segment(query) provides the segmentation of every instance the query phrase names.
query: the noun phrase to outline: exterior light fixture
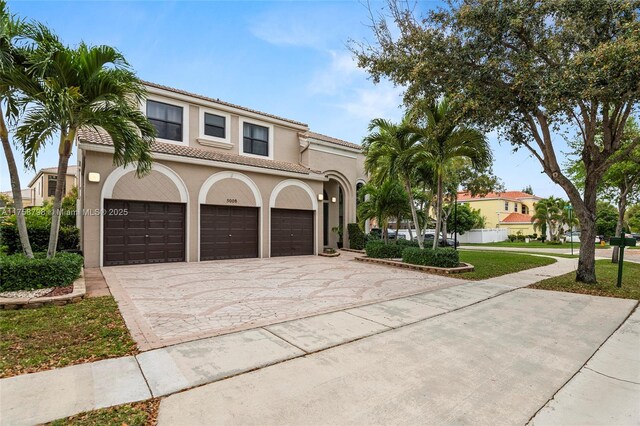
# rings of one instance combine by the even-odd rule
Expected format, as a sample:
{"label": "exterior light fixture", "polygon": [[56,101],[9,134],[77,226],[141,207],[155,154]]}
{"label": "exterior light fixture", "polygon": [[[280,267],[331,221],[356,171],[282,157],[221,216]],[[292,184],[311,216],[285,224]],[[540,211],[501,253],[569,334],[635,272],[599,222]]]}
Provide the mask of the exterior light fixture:
{"label": "exterior light fixture", "polygon": [[91,172],[89,173],[88,174],[88,181],[97,183],[100,182],[100,173],[95,172]]}
{"label": "exterior light fixture", "polygon": [[336,197],[331,197],[331,201],[332,203],[336,203],[337,200]]}
{"label": "exterior light fixture", "polygon": [[323,194],[321,193],[317,195],[318,199],[318,201],[323,201],[324,197],[323,199]]}

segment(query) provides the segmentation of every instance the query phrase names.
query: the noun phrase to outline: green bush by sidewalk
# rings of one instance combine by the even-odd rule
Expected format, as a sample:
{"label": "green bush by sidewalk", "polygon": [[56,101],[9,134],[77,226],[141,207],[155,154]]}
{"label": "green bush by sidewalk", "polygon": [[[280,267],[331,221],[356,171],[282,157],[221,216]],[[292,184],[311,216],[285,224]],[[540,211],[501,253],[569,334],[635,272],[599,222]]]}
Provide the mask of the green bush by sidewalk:
{"label": "green bush by sidewalk", "polygon": [[70,285],[73,281],[79,277],[83,264],[83,259],[81,255],[70,253],[57,253],[55,257],[48,259],[44,253],[36,253],[35,258],[30,259],[21,254],[6,256],[0,256],[0,291],[18,291]]}
{"label": "green bush by sidewalk", "polygon": [[427,248],[423,249],[412,247],[407,247],[402,252],[402,260],[406,263],[418,265],[451,268],[459,266],[459,255],[458,251],[452,248],[440,248],[435,250]]}

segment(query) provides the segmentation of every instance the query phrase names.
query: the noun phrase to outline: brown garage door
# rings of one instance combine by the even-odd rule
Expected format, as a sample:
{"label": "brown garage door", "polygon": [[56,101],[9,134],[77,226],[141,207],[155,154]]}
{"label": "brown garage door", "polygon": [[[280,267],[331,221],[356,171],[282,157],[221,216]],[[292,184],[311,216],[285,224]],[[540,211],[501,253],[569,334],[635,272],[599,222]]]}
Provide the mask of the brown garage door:
{"label": "brown garage door", "polygon": [[104,248],[103,257],[105,266],[112,265],[170,262],[185,261],[185,204],[118,200],[104,200],[105,211],[104,224]]}
{"label": "brown garage door", "polygon": [[310,255],[314,254],[314,228],[313,224],[314,212],[305,210],[275,209],[271,209],[271,256],[279,256]]}
{"label": "brown garage door", "polygon": [[200,205],[200,260],[214,260],[258,257],[258,207],[244,207],[209,205]]}

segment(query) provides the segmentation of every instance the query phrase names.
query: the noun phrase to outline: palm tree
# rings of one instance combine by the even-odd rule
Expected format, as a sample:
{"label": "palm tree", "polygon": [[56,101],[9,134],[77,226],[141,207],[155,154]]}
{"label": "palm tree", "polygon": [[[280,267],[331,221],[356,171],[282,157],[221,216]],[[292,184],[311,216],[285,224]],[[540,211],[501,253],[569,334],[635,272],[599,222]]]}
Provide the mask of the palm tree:
{"label": "palm tree", "polygon": [[564,212],[560,205],[561,200],[553,197],[541,200],[534,204],[535,212],[532,216],[532,220],[534,221],[534,229],[540,229],[543,236],[546,236],[547,230],[548,230],[552,240],[558,240],[558,229],[560,229],[563,218]]}
{"label": "palm tree", "polygon": [[358,218],[362,227],[366,220],[375,219],[383,231],[383,235],[386,242],[388,242],[388,223],[390,218],[395,217],[398,222],[402,215],[409,210],[408,203],[408,196],[400,183],[394,180],[388,179],[380,185],[370,182],[363,186],[358,194],[361,198],[357,208]]}
{"label": "palm tree", "polygon": [[371,177],[371,181],[379,185],[391,179],[398,179],[404,187],[408,196],[413,221],[416,229],[419,246],[423,249],[423,237],[413,195],[413,171],[419,161],[420,147],[420,140],[409,115],[406,115],[400,123],[396,124],[384,119],[377,118],[371,121],[368,128],[370,134],[363,139],[363,148],[365,155],[365,170]]}
{"label": "palm tree", "polygon": [[[114,48],[107,46],[89,46],[82,43],[75,49],[64,46],[56,39],[44,48],[33,52],[28,59],[32,70],[38,77],[37,84],[26,93],[27,109],[21,124],[15,133],[24,147],[26,161],[33,166],[39,153],[55,134],[59,134],[58,152],[59,156],[57,175],[58,182],[64,181],[77,130],[84,127],[106,132],[114,142],[113,162],[117,166],[137,163],[137,175],[142,176],[150,170],[152,161],[149,146],[154,139],[155,130],[139,107],[146,95],[146,90],[122,55]],[[47,257],[55,256],[60,221],[61,206],[64,185],[57,185],[54,197],[51,230]],[[34,33],[34,39],[38,38],[42,31]]]}
{"label": "palm tree", "polygon": [[443,182],[446,169],[453,160],[466,158],[474,168],[481,169],[488,166],[492,160],[491,150],[485,137],[482,133],[474,129],[462,126],[457,122],[453,105],[447,97],[441,100],[434,102],[423,108],[425,126],[418,131],[421,138],[421,157],[431,163],[434,169],[436,184],[436,213],[435,236],[432,249],[437,249],[442,220],[443,194]]}
{"label": "palm tree", "polygon": [[[8,13],[4,0],[0,4],[0,137],[7,162],[12,192],[14,206],[16,213],[16,222],[21,245],[24,255],[29,258],[34,258],[28,235],[24,213],[20,179],[11,144],[9,138],[8,123],[13,124],[18,121],[20,112],[16,100],[16,93],[17,89],[13,83],[17,74],[27,73],[23,65],[24,53],[14,42],[24,35],[26,24]],[[3,105],[7,107],[3,112]]]}

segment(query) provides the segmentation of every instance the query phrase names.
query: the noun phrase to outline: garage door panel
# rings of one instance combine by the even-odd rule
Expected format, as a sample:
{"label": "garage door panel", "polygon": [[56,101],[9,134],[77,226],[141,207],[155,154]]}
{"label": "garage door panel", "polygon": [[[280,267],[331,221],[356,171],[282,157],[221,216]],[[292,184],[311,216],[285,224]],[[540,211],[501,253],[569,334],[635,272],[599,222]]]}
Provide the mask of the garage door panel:
{"label": "garage door panel", "polygon": [[[104,220],[104,265],[111,265],[168,262],[185,261],[185,204],[118,200],[105,200],[105,209],[107,213]],[[122,213],[123,209],[127,211],[126,215]],[[108,213],[119,213],[112,216]]]}
{"label": "garage door panel", "polygon": [[200,236],[200,260],[213,260],[243,258],[252,258],[258,256],[258,207],[248,207],[213,205],[201,205]]}
{"label": "garage door panel", "polygon": [[271,209],[271,256],[314,255],[314,212],[307,210]]}

